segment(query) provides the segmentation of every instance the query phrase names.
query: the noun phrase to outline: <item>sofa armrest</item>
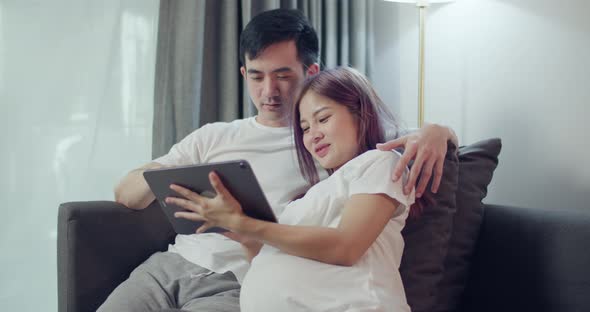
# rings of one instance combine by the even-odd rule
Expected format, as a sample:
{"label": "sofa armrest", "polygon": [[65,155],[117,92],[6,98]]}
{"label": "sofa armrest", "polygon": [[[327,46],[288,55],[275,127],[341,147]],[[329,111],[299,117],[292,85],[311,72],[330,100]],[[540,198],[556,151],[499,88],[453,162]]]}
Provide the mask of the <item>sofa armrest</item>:
{"label": "sofa armrest", "polygon": [[471,268],[470,279],[464,294],[462,311],[590,311],[590,249],[587,244],[590,240],[590,212],[562,209],[548,210],[487,205]]}
{"label": "sofa armrest", "polygon": [[59,208],[58,221],[57,263],[58,267],[58,307],[60,312],[95,311],[115,287],[127,278],[131,271],[156,251],[166,250],[168,243],[173,241],[175,234],[168,221],[156,202],[143,210],[137,211],[129,209],[118,203],[106,201],[62,203]]}

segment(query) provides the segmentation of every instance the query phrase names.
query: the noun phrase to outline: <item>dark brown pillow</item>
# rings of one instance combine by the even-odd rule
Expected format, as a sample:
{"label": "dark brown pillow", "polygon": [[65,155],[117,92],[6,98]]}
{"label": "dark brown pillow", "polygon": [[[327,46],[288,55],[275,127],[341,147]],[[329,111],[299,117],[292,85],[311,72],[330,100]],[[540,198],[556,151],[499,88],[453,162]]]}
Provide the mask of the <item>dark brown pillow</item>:
{"label": "dark brown pillow", "polygon": [[457,149],[454,144],[449,143],[444,165],[441,183],[437,194],[431,194],[437,204],[425,206],[419,216],[408,218],[402,233],[405,242],[405,246],[400,267],[400,272],[404,285],[407,300],[413,312],[419,312],[432,311],[437,299],[437,287],[443,277],[444,269],[444,262],[446,255],[452,227],[452,221],[455,210],[455,197],[458,180],[458,166]]}
{"label": "dark brown pillow", "polygon": [[439,284],[437,302],[432,311],[455,311],[468,279],[469,266],[471,257],[477,240],[480,227],[483,218],[484,208],[482,201],[487,194],[487,187],[492,179],[493,173],[498,163],[498,156],[501,150],[501,139],[495,138],[482,141],[459,148],[459,179],[456,194],[456,212],[453,218],[453,226],[447,255],[444,261],[444,271],[442,280]]}

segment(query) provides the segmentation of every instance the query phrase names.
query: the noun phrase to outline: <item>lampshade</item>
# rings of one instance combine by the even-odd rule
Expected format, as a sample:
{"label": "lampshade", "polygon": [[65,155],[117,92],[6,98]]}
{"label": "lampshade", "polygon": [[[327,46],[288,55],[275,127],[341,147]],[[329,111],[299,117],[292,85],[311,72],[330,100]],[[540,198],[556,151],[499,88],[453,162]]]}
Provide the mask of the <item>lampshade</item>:
{"label": "lampshade", "polygon": [[413,3],[419,6],[425,7],[431,5],[429,4],[438,3],[451,2],[455,0],[384,0],[387,1],[391,2],[408,3]]}

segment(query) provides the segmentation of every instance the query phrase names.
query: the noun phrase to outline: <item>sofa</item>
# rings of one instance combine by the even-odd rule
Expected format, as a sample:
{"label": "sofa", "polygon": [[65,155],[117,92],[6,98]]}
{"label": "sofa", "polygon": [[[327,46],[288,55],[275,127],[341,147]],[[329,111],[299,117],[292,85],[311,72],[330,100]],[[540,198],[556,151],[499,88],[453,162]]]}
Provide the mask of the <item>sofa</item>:
{"label": "sofa", "polygon": [[[470,261],[468,278],[455,311],[556,311],[565,312],[590,311],[590,249],[587,244],[590,240],[590,211],[574,211],[561,207],[551,210],[535,209],[486,204],[483,210],[483,216]],[[156,251],[166,250],[168,245],[173,242],[175,234],[158,205],[154,203],[144,210],[134,211],[112,201],[66,202],[60,205],[58,216],[58,306],[60,312],[77,312],[94,311],[117,285],[128,277],[131,271]]]}

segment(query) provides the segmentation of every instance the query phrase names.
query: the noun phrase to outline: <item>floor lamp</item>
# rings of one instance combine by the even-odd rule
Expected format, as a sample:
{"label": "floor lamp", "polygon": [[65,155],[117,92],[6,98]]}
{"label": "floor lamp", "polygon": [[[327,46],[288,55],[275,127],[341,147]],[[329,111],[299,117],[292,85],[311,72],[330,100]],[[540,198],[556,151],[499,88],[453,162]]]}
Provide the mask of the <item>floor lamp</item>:
{"label": "floor lamp", "polygon": [[422,127],[424,120],[424,49],[425,27],[425,18],[426,8],[432,4],[437,3],[451,2],[455,0],[384,0],[391,2],[408,3],[412,3],[416,5],[419,9],[419,69],[418,92],[418,126]]}

